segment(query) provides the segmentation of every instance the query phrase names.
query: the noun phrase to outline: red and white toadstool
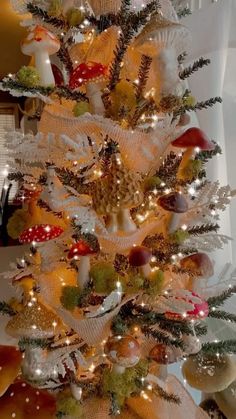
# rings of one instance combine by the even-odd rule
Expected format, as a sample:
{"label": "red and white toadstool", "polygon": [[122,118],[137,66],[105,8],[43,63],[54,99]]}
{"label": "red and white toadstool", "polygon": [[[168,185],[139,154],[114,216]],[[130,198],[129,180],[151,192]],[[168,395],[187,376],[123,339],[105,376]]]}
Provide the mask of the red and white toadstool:
{"label": "red and white toadstool", "polygon": [[105,352],[108,358],[114,365],[114,371],[121,374],[125,371],[126,368],[134,367],[139,361],[141,356],[141,351],[140,346],[137,340],[131,336],[127,335],[122,336],[114,336],[110,337],[106,343],[105,348]]}
{"label": "red and white toadstool", "polygon": [[152,255],[152,253],[150,249],[146,247],[142,246],[136,246],[131,249],[129,256],[129,262],[132,267],[136,267],[139,268],[140,274],[146,278],[150,275],[151,271],[151,268],[149,263],[151,259]]}
{"label": "red and white toadstool", "polygon": [[184,169],[187,167],[189,160],[194,160],[197,152],[200,150],[207,151],[214,150],[215,145],[207,136],[202,130],[196,127],[192,127],[187,130],[173,141],[172,142],[172,146],[180,148],[185,149],[185,150],[178,172],[177,177],[182,180]]}
{"label": "red and white toadstool", "polygon": [[45,242],[54,239],[58,237],[62,234],[64,230],[61,227],[47,224],[39,224],[41,225],[36,225],[28,229],[23,231],[19,238],[20,243],[24,244],[36,242],[36,243]]}
{"label": "red and white toadstool", "polygon": [[102,89],[104,81],[107,75],[108,68],[102,64],[93,62],[89,62],[87,63],[83,63],[76,67],[72,72],[70,76],[69,85],[70,89],[77,89],[82,86],[86,86],[86,93],[89,100],[91,111],[92,113],[100,115],[104,115],[105,110],[104,105],[102,98]]}
{"label": "red and white toadstool", "polygon": [[90,256],[95,254],[97,253],[87,242],[83,240],[79,240],[79,241],[72,245],[68,254],[68,258],[70,259],[74,258],[75,259],[80,259],[79,269],[78,274],[78,285],[83,287],[89,280],[90,279],[89,275],[90,269]]}
{"label": "red and white toadstool", "polygon": [[28,35],[23,41],[21,46],[22,52],[26,55],[33,56],[35,60],[35,66],[40,76],[40,81],[41,85],[46,86],[51,85],[55,86],[55,82],[49,56],[55,54],[60,48],[60,41],[54,34],[50,32],[45,28],[41,26],[36,26],[30,31]]}
{"label": "red and white toadstool", "polygon": [[162,196],[158,199],[158,205],[166,211],[170,212],[172,214],[171,215],[168,226],[168,233],[172,233],[178,229],[180,219],[179,214],[184,213],[188,210],[188,203],[186,199],[183,194],[176,191]]}
{"label": "red and white toadstool", "polygon": [[[167,318],[175,320],[182,320],[187,319],[188,321],[191,320],[201,320],[205,319],[208,315],[209,313],[209,304],[196,294],[196,293],[192,292],[190,296],[182,297],[176,297],[177,300],[182,300],[191,303],[194,307],[194,309],[186,312],[182,314],[178,313],[170,312],[166,312],[165,315]],[[199,301],[198,302],[194,302],[195,298]]]}

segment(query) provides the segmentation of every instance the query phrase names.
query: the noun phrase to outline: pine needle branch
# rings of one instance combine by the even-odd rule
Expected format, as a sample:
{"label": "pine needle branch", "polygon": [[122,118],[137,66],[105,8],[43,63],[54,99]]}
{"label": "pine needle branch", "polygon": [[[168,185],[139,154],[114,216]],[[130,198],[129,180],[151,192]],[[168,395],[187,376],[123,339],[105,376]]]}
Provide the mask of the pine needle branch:
{"label": "pine needle branch", "polygon": [[179,405],[181,404],[181,402],[180,398],[176,395],[175,394],[166,392],[162,387],[155,383],[155,388],[154,386],[153,391],[157,396],[170,403],[173,403]]}
{"label": "pine needle branch", "polygon": [[34,3],[28,3],[27,6],[28,11],[34,16],[34,17],[39,18],[46,23],[50,24],[57,28],[63,29],[65,26],[65,21],[56,17],[51,16],[44,10],[38,6],[33,4]]}
{"label": "pine needle branch", "polygon": [[210,59],[205,59],[202,57],[201,57],[191,65],[181,71],[179,74],[180,79],[184,80],[189,77],[195,72],[199,70],[201,68],[210,64]]}
{"label": "pine needle branch", "polygon": [[65,45],[61,44],[61,48],[60,49],[57,53],[57,55],[60,60],[64,66],[68,74],[70,75],[73,70],[73,63],[70,56],[69,52]]}
{"label": "pine needle branch", "polygon": [[236,286],[232,287],[228,288],[230,289],[224,291],[224,292],[217,296],[211,297],[207,300],[208,304],[210,308],[222,306],[228,299],[232,297],[235,292],[236,294]]}
{"label": "pine needle branch", "polygon": [[29,92],[33,94],[40,94],[44,96],[48,96],[52,93],[53,93],[54,88],[50,86],[45,86],[47,87],[41,86],[39,86],[30,88],[25,86],[21,84],[16,80],[9,78],[5,78],[2,80],[2,84],[3,88],[9,89],[16,90],[22,93],[23,96],[25,91]]}
{"label": "pine needle branch", "polygon": [[206,224],[194,226],[186,231],[191,235],[197,236],[200,235],[212,232],[216,232],[219,230],[220,226],[217,224],[212,224],[208,223],[210,224]]}
{"label": "pine needle branch", "polygon": [[236,315],[234,315],[234,314],[219,310],[211,310],[209,314],[209,317],[219,319],[230,322],[236,322]]}
{"label": "pine needle branch", "polygon": [[178,59],[179,66],[180,64],[181,66],[184,62],[188,54],[186,53],[188,52],[183,52],[183,53],[179,55],[177,59]]}
{"label": "pine needle branch", "polygon": [[202,346],[201,352],[214,355],[215,354],[236,354],[236,340],[225,340],[227,341],[212,342],[204,343]]}
{"label": "pine needle branch", "polygon": [[110,70],[110,78],[108,86],[108,88],[111,92],[114,89],[119,80],[121,71],[122,61],[133,36],[134,32],[131,26],[128,26],[120,35],[116,49],[115,53],[115,57]]}
{"label": "pine needle branch", "polygon": [[18,345],[21,351],[23,351],[29,346],[36,348],[40,348],[45,349],[49,347],[50,343],[48,339],[37,339],[25,338],[21,338],[18,343]]}
{"label": "pine needle branch", "polygon": [[173,346],[175,347],[184,349],[184,344],[182,340],[180,339],[172,339],[166,334],[168,333],[163,332],[144,326],[143,328],[142,326],[142,331],[146,336],[154,338],[158,343],[161,343],[168,346]]}
{"label": "pine needle branch", "polygon": [[87,102],[89,101],[87,97],[84,93],[78,91],[74,91],[70,90],[68,86],[61,86],[55,88],[54,93],[56,93],[59,97],[63,97],[63,98],[72,100],[77,101],[82,101]]}
{"label": "pine needle branch", "polygon": [[[203,163],[207,163],[209,159],[210,159],[219,154],[222,154],[222,150],[220,146],[216,143],[215,144],[215,148],[214,150],[202,151],[199,152],[196,157],[197,160],[201,160]],[[214,144],[214,141],[213,142]]]}
{"label": "pine needle branch", "polygon": [[0,314],[4,315],[13,316],[17,313],[12,309],[12,307],[10,305],[3,301],[2,303],[0,300]]}
{"label": "pine needle branch", "polygon": [[176,118],[178,116],[182,115],[186,112],[195,111],[210,108],[208,107],[212,107],[217,103],[222,103],[222,99],[219,97],[213,97],[208,100],[199,102],[192,106],[185,106],[181,107],[176,111],[174,113],[174,118]]}
{"label": "pine needle branch", "polygon": [[139,70],[138,78],[138,82],[136,88],[136,97],[138,101],[142,96],[148,79],[150,67],[152,62],[152,58],[148,57],[149,56],[142,55],[141,64]]}
{"label": "pine needle branch", "polygon": [[179,19],[183,18],[189,15],[191,15],[191,10],[187,7],[186,7],[182,9],[177,12],[177,15]]}

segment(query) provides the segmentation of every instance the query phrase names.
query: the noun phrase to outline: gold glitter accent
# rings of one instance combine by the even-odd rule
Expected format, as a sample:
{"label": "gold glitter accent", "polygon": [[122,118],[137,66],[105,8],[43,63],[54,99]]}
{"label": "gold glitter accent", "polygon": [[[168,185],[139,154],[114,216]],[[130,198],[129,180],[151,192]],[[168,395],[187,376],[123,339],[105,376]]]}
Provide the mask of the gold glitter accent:
{"label": "gold glitter accent", "polygon": [[36,303],[30,303],[25,307],[23,311],[14,316],[8,323],[6,327],[6,331],[10,336],[17,337],[26,337],[34,339],[41,338],[49,338],[54,336],[62,328],[62,324],[58,316],[46,307],[37,301]]}

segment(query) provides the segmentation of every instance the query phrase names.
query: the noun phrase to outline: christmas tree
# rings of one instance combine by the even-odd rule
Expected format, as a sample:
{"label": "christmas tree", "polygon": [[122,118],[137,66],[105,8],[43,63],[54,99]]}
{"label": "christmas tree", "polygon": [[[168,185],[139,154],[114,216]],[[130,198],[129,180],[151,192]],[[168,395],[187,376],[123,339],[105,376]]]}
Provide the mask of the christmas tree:
{"label": "christmas tree", "polygon": [[[236,380],[236,340],[207,341],[207,318],[213,318],[235,323],[236,316],[221,308],[236,290],[230,270],[222,267],[223,273],[213,287],[208,280],[214,276],[214,263],[207,253],[222,247],[230,239],[219,232],[219,215],[227,206],[235,193],[228,187],[206,180],[206,162],[222,151],[219,146],[200,129],[191,125],[190,112],[212,106],[222,100],[217,96],[204,102],[194,98],[188,88],[187,79],[194,72],[209,64],[209,60],[202,57],[190,66],[183,65],[191,43],[189,30],[178,20],[189,12],[186,8],[176,11],[169,0],[91,0],[87,2],[72,0],[11,0],[12,6],[28,28],[28,34],[21,46],[23,53],[33,58],[29,64],[1,81],[1,89],[26,98],[21,130],[7,131],[5,136],[11,162],[10,179],[18,182],[17,201],[23,204],[8,221],[8,234],[28,246],[24,257],[3,275],[11,281],[19,298],[0,302],[0,312],[10,317],[5,331],[18,342],[18,348],[1,346],[1,381],[0,418],[25,418],[105,419],[110,417],[152,419],[176,418],[203,419],[213,414],[231,419],[236,417],[234,398]],[[194,388],[213,396],[198,407],[181,382],[167,370],[169,365],[183,360],[182,377]]]}

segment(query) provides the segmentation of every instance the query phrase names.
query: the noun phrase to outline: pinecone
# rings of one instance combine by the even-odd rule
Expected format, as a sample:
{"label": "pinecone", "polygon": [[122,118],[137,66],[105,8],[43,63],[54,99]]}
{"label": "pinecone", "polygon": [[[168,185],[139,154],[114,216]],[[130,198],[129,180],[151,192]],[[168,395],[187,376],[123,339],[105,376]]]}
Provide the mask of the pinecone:
{"label": "pinecone", "polygon": [[109,172],[105,177],[98,180],[95,184],[94,190],[92,192],[93,206],[97,214],[103,215],[117,212],[122,209],[130,209],[140,205],[143,199],[142,184],[142,179],[140,175],[132,172],[123,165],[119,154],[114,154],[111,158],[111,167]]}

